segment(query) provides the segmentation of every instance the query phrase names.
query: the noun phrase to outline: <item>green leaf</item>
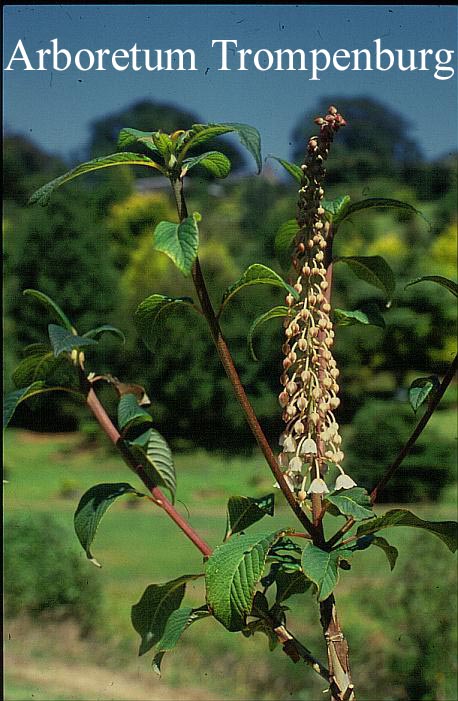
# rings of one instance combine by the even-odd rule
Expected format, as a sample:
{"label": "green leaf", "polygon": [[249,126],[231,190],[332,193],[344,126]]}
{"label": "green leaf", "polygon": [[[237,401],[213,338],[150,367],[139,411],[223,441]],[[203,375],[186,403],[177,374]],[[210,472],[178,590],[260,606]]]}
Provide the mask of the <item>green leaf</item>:
{"label": "green leaf", "polygon": [[284,318],[288,313],[288,307],[284,306],[278,306],[271,309],[265,313],[256,318],[250,328],[247,339],[248,346],[251,354],[254,360],[257,361],[258,359],[254,352],[253,343],[253,335],[257,328],[265,322],[273,318],[277,318],[279,317]]}
{"label": "green leaf", "polygon": [[138,307],[134,315],[134,322],[139,333],[146,346],[153,351],[155,346],[162,334],[154,333],[156,325],[162,315],[167,311],[169,312],[174,310],[181,305],[185,305],[193,308],[193,300],[188,297],[172,298],[158,294],[154,294],[142,301]]}
{"label": "green leaf", "polygon": [[207,602],[211,612],[229,631],[239,631],[245,626],[245,617],[251,610],[256,585],[262,575],[269,549],[284,533],[284,530],[266,533],[237,535],[215,549],[207,563],[205,578],[206,582]]}
{"label": "green leaf", "polygon": [[276,235],[274,244],[276,257],[280,264],[283,270],[289,270],[291,265],[293,249],[294,249],[294,241],[299,231],[298,223],[294,218],[283,223],[278,230]]}
{"label": "green leaf", "polygon": [[273,651],[278,643],[276,636],[270,624],[266,620],[262,619],[255,619],[257,620],[250,621],[241,631],[244,637],[248,638],[255,635],[258,632],[264,633],[268,638],[269,650]]}
{"label": "green leaf", "polygon": [[367,198],[367,199],[350,204],[344,207],[342,211],[335,217],[334,222],[335,225],[340,223],[359,211],[375,208],[380,208],[401,209],[420,216],[426,221],[428,221],[421,212],[409,204],[395,199],[383,198]]}
{"label": "green leaf", "polygon": [[121,152],[97,158],[81,164],[43,186],[34,193],[29,200],[29,204],[33,204],[38,203],[43,206],[47,205],[54,190],[66,183],[81,175],[104,168],[121,165],[141,165],[150,167],[164,173],[164,168],[148,157],[140,154],[125,152]]}
{"label": "green leaf", "polygon": [[336,325],[341,326],[348,326],[356,324],[367,325],[374,325],[385,329],[385,321],[378,307],[375,303],[369,303],[361,309],[354,310],[352,311],[335,308],[333,312]]}
{"label": "green leaf", "polygon": [[78,349],[87,346],[96,345],[97,341],[91,338],[87,338],[76,335],[62,327],[54,324],[48,324],[48,330],[49,336],[53,351],[56,358],[63,352],[70,352],[74,349]]}
{"label": "green leaf", "polygon": [[252,637],[255,633],[260,632],[266,635],[268,639],[269,649],[271,652],[275,649],[278,643],[277,636],[272,628],[272,624],[268,621],[262,618],[250,622],[241,630],[242,634],[246,637]]}
{"label": "green leaf", "polygon": [[422,404],[427,400],[431,393],[439,388],[440,384],[439,378],[433,375],[428,377],[423,377],[415,379],[411,384],[409,388],[408,395],[410,404],[415,413]]}
{"label": "green leaf", "polygon": [[160,665],[164,654],[175,647],[184,631],[195,621],[211,616],[207,608],[203,607],[196,609],[189,607],[182,607],[172,611],[166,622],[162,636],[156,647],[156,653],[153,660],[153,669],[160,677],[161,673]]}
{"label": "green leaf", "polygon": [[258,521],[266,515],[274,516],[274,494],[269,494],[260,498],[254,498],[242,496],[236,496],[230,497],[227,507],[228,517],[227,528],[225,538],[226,539],[233,534],[244,530],[254,523]]}
{"label": "green leaf", "polygon": [[280,567],[276,572],[275,578],[276,586],[276,602],[279,603],[284,601],[294,594],[303,594],[311,585],[311,581],[305,577],[302,571],[287,572],[284,568]]}
{"label": "green leaf", "polygon": [[349,266],[358,278],[382,290],[390,300],[395,290],[395,278],[392,270],[382,256],[352,256],[350,257],[336,257],[333,262],[344,262]]}
{"label": "green leaf", "polygon": [[191,158],[185,159],[182,164],[181,177],[185,176],[187,172],[197,165],[204,167],[209,172],[216,177],[221,178],[225,178],[230,173],[231,167],[231,162],[224,154],[217,151],[211,151]]}
{"label": "green leaf", "polygon": [[407,287],[420,283],[418,282],[430,281],[434,282],[449,290],[454,296],[458,297],[458,284],[450,279],[440,276],[434,275],[429,276],[425,276],[418,278],[411,282],[406,285],[405,290]]}
{"label": "green leaf", "polygon": [[90,330],[82,335],[85,338],[96,338],[106,333],[110,333],[121,338],[122,342],[125,343],[125,337],[122,331],[117,328],[109,324],[105,324]]}
{"label": "green leaf", "polygon": [[178,224],[165,221],[160,222],[157,226],[154,233],[153,242],[154,248],[168,255],[180,271],[186,276],[190,274],[194,262],[197,256],[199,241],[198,221],[200,221],[200,216],[196,211],[192,216],[188,217]]}
{"label": "green leaf", "polygon": [[332,200],[328,200],[324,199],[321,201],[321,205],[327,213],[331,215],[331,220],[334,221],[338,218],[340,218],[345,214],[346,209],[350,202],[350,196],[346,195],[344,196],[340,196]]}
{"label": "green leaf", "polygon": [[368,535],[366,534],[375,533],[383,529],[398,526],[403,526],[419,528],[427,530],[441,539],[452,552],[456,552],[457,546],[458,524],[452,521],[435,522],[423,520],[418,517],[410,511],[402,509],[395,509],[385,513],[383,516],[376,518],[360,526],[357,531],[357,536]]}
{"label": "green leaf", "polygon": [[390,565],[390,569],[393,570],[395,566],[397,559],[399,553],[396,547],[390,545],[386,539],[382,537],[378,536],[373,538],[372,544],[378,547],[384,551]]}
{"label": "green leaf", "polygon": [[144,145],[153,152],[160,155],[160,153],[153,140],[153,132],[146,132],[130,128],[125,128],[120,131],[118,138],[118,146],[122,148],[133,144],[140,143]]}
{"label": "green leaf", "polygon": [[173,501],[176,493],[176,474],[171,451],[165,439],[155,430],[150,428],[135,440],[130,442],[129,445],[132,451],[141,461],[147,474],[153,482],[155,486],[162,486],[167,488],[171,493]]}
{"label": "green leaf", "polygon": [[139,406],[137,398],[135,394],[127,393],[120,397],[118,405],[118,426],[121,432],[124,434],[133,427],[134,427],[144,424],[151,424],[153,420],[151,416],[143,407]]}
{"label": "green leaf", "polygon": [[3,430],[8,425],[18,405],[23,401],[32,396],[40,393],[45,390],[45,383],[42,381],[37,381],[28,386],[9,393],[4,397],[3,404]]}
{"label": "green leaf", "polygon": [[[37,348],[36,353],[29,355],[21,361],[14,371],[12,377],[14,384],[19,388],[23,388],[39,380],[43,381],[47,386],[47,391],[54,387],[56,389],[67,389],[68,391],[79,392],[80,388],[78,373],[74,365],[64,356],[55,359],[54,353],[46,346],[44,346],[44,353]],[[43,344],[33,344],[38,346]]]}
{"label": "green leaf", "polygon": [[242,145],[250,152],[256,162],[258,173],[262,170],[261,143],[261,138],[257,129],[249,125],[237,123],[229,123],[225,126],[229,126],[231,130],[236,132]]}
{"label": "green leaf", "polygon": [[360,487],[353,487],[349,489],[341,489],[330,493],[325,496],[325,501],[331,503],[338,509],[341,514],[351,517],[356,521],[360,521],[374,517],[371,502],[366,490]]}
{"label": "green leaf", "polygon": [[313,582],[318,587],[318,601],[323,601],[328,598],[333,591],[338,582],[339,576],[339,563],[341,559],[348,560],[353,554],[351,550],[342,548],[330,551],[330,552],[323,550],[311,544],[304,548],[302,559],[302,565],[305,576]]}
{"label": "green leaf", "polygon": [[152,140],[158,151],[165,161],[168,166],[169,159],[173,151],[173,143],[169,135],[159,131],[152,132]]}
{"label": "green leaf", "polygon": [[177,161],[181,163],[184,156],[188,150],[220,135],[232,132],[236,132],[242,144],[253,156],[257,164],[258,172],[260,172],[262,167],[261,148],[260,136],[258,130],[246,124],[234,123],[222,123],[214,124],[194,124],[191,129],[181,136],[179,144],[180,155]]}
{"label": "green leaf", "polygon": [[95,537],[99,523],[107,510],[117,498],[126,494],[131,493],[141,497],[145,496],[126,483],[119,483],[109,484],[105,483],[96,485],[89,489],[82,497],[79,503],[74,516],[74,528],[79,541],[85,551],[87,556],[96,566],[101,567],[101,566],[91,553],[91,546]]}
{"label": "green leaf", "polygon": [[304,178],[304,181],[306,177],[300,166],[277,157],[270,155],[269,158],[277,161],[288,173],[291,176],[300,184],[301,184]]}
{"label": "green leaf", "polygon": [[15,369],[12,375],[12,380],[17,388],[22,388],[38,380],[46,381],[50,371],[57,365],[61,365],[63,361],[68,364],[67,359],[60,358],[56,359],[51,349],[46,344],[33,344],[34,348],[30,348],[27,355],[19,364]]}
{"label": "green leaf", "polygon": [[282,550],[282,551],[299,553],[300,555],[302,552],[302,548],[295,542],[291,538],[281,537],[272,547],[270,552],[276,552]]}
{"label": "green leaf", "polygon": [[22,295],[27,295],[36,299],[44,305],[68,331],[73,332],[73,328],[71,323],[68,318],[57,303],[56,303],[46,294],[34,289],[25,289]]}
{"label": "green leaf", "polygon": [[299,294],[276,273],[268,267],[261,264],[253,264],[247,268],[241,277],[232,285],[226,289],[222,298],[221,312],[227,302],[238,292],[243,288],[250,285],[259,284],[267,284],[283,288],[297,299],[299,298]]}
{"label": "green leaf", "polygon": [[132,625],[141,638],[141,642],[138,655],[143,655],[160,641],[165,631],[167,622],[172,613],[179,608],[184,596],[187,582],[196,579],[203,575],[184,575],[176,579],[160,585],[152,584],[147,587],[138,603],[132,606],[131,613]]}

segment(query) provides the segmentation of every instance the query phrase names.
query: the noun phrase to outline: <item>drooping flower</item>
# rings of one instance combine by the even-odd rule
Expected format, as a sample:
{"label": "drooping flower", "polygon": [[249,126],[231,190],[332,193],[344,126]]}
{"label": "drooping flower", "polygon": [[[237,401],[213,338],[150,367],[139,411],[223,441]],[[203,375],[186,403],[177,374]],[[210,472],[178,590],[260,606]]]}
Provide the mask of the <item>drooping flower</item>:
{"label": "drooping flower", "polygon": [[311,483],[308,491],[311,493],[322,494],[329,493],[329,490],[325,482],[322,478],[315,478]]}
{"label": "drooping flower", "polygon": [[356,483],[348,474],[342,473],[337,477],[334,489],[336,490],[345,489],[349,489],[358,485]]}
{"label": "drooping flower", "polygon": [[302,444],[300,450],[301,454],[317,454],[317,446],[315,440],[309,437]]}

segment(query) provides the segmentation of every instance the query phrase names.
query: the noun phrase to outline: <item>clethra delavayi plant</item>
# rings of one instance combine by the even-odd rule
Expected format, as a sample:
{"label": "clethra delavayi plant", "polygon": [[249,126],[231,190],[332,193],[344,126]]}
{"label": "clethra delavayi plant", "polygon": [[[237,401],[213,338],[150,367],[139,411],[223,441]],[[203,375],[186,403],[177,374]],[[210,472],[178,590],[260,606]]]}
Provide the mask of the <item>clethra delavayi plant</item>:
{"label": "clethra delavayi plant", "polygon": [[[108,167],[130,164],[152,168],[169,179],[179,222],[161,221],[154,231],[153,247],[169,256],[184,276],[192,276],[198,303],[187,297],[173,298],[154,292],[139,305],[135,315],[136,328],[150,350],[154,344],[158,317],[187,306],[205,318],[221,361],[252,432],[284,496],[302,528],[290,523],[274,530],[251,531],[249,527],[274,511],[274,494],[258,498],[234,496],[228,500],[225,539],[214,551],[173,506],[177,485],[172,453],[165,438],[154,428],[146,390],[128,378],[119,379],[88,368],[86,358],[102,333],[123,334],[107,323],[80,335],[59,305],[39,290],[25,290],[25,294],[41,302],[54,320],[48,326],[49,344],[34,344],[13,375],[18,389],[5,397],[3,426],[7,425],[19,403],[43,392],[63,391],[83,399],[125,462],[148,490],[148,495],[126,482],[95,485],[82,496],[74,516],[75,532],[89,560],[98,565],[91,549],[98,524],[111,503],[126,494],[148,499],[164,510],[203,555],[203,572],[178,576],[170,582],[149,585],[132,610],[132,623],[140,638],[140,655],[154,649],[153,666],[158,672],[165,653],[173,648],[188,626],[211,615],[229,631],[247,636],[263,631],[272,650],[278,643],[293,662],[302,660],[328,683],[332,701],[351,701],[357,697],[350,669],[348,644],[338,621],[334,592],[341,571],[350,570],[353,555],[374,545],[384,551],[392,569],[398,553],[378,532],[397,525],[429,530],[451,550],[456,551],[457,523],[424,521],[409,511],[396,508],[376,517],[373,507],[379,493],[399,467],[427,423],[457,370],[455,358],[444,378],[419,378],[415,385],[415,408],[427,401],[427,408],[404,447],[370,493],[362,486],[357,486],[346,466],[337,416],[340,373],[333,355],[335,329],[341,323],[380,324],[381,312],[332,310],[331,298],[333,265],[343,261],[360,278],[384,291],[389,302],[394,292],[394,275],[381,256],[332,257],[332,245],[341,223],[357,212],[376,207],[393,207],[419,214],[408,204],[376,197],[352,203],[348,196],[326,201],[324,192],[325,164],[334,138],[347,122],[332,105],[326,115],[315,120],[320,132],[309,140],[302,166],[278,159],[299,186],[296,219],[286,222],[275,237],[278,259],[289,275],[287,280],[269,267],[254,263],[223,294],[219,311],[213,309],[198,256],[200,213],[188,213],[184,188],[185,176],[198,165],[216,177],[227,177],[231,166],[227,157],[217,150],[190,156],[193,149],[222,134],[236,133],[261,170],[260,136],[255,128],[239,123],[200,124],[168,134],[124,128],[119,135],[119,146],[143,146],[149,155],[120,152],[84,163],[44,186],[31,197],[31,203],[47,204],[54,190],[82,174]],[[278,352],[281,390],[278,397],[285,426],[279,440],[281,450],[277,458],[264,434],[239,377],[219,322],[224,308],[241,289],[252,284],[280,287],[286,294],[286,304],[267,311],[253,322],[247,342],[253,353],[253,332],[269,319],[282,317],[285,338]],[[286,600],[293,594],[309,595],[316,593],[327,651],[327,664],[317,659],[288,629]],[[118,394],[118,421],[109,418],[94,389],[104,381]],[[204,577],[206,598],[198,609],[182,605],[187,583]],[[432,281],[457,294],[456,284],[434,274],[416,281]],[[332,535],[325,537],[323,518],[328,519]],[[344,517],[343,526],[335,527],[335,516]]]}

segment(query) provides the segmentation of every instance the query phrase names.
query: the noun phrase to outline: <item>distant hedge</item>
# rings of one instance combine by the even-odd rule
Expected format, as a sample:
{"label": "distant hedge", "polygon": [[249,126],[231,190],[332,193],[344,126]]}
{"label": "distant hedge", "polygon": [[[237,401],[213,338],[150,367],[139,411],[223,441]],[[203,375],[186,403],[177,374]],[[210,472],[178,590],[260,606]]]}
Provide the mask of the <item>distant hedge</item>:
{"label": "distant hedge", "polygon": [[[358,411],[353,419],[351,439],[346,446],[347,450],[346,464],[353,477],[363,486],[369,489],[374,487],[377,479],[394,459],[408,438],[417,420],[411,408],[406,402],[396,401],[368,400]],[[453,480],[453,470],[456,463],[456,448],[452,440],[447,438],[433,425],[429,425],[401,466],[398,472],[378,497],[378,501],[397,503],[404,503],[418,501],[437,500],[446,484]]]}
{"label": "distant hedge", "polygon": [[100,587],[84,559],[75,553],[71,534],[52,517],[46,514],[29,513],[6,517],[4,525],[4,589],[5,615],[11,618],[25,613],[34,616],[45,614],[60,620],[73,617],[80,625],[82,634],[88,634],[94,629],[101,616],[102,599]]}

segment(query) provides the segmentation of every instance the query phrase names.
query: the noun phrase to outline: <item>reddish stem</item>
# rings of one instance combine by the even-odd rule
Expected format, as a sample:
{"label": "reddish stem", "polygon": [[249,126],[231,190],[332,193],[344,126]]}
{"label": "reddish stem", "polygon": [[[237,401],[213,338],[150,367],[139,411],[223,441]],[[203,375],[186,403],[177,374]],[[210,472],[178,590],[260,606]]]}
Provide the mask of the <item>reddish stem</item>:
{"label": "reddish stem", "polygon": [[209,557],[212,552],[211,548],[176,510],[171,503],[158,487],[154,486],[152,482],[144,470],[143,466],[139,464],[132,454],[103,407],[93,389],[90,388],[87,395],[86,402],[89,408],[110,440],[119,450],[125,462],[135,473],[142,481],[151,493],[156,504],[161,507],[176,524],[195,545],[205,557]]}

